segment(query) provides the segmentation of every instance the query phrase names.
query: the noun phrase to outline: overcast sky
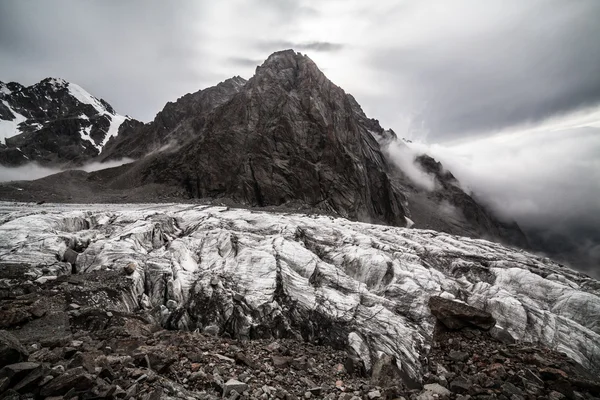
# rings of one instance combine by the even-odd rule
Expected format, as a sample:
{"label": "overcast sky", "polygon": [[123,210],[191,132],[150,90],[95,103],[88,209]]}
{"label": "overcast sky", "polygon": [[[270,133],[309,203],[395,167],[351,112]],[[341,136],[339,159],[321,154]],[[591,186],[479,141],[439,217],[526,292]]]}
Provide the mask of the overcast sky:
{"label": "overcast sky", "polygon": [[[600,211],[600,158],[598,114],[600,99],[600,0],[528,0],[418,1],[294,0],[160,1],[138,0],[120,1],[0,0],[0,80],[32,84],[50,75],[75,82],[112,104],[118,112],[149,122],[167,102],[235,75],[250,78],[256,67],[273,51],[292,48],[309,55],[332,81],[354,95],[367,114],[404,137],[414,139],[456,171],[464,184],[480,192],[501,212],[518,216],[519,222],[533,226],[577,225],[593,219],[583,217]],[[600,265],[600,237],[588,250]],[[599,237],[600,227],[592,230]]]}

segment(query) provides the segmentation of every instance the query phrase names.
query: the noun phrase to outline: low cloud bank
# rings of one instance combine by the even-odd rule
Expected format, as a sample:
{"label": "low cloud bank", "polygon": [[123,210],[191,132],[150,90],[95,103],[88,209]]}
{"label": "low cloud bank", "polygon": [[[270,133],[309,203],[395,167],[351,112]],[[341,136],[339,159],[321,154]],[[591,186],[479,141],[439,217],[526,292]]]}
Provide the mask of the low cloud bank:
{"label": "low cloud bank", "polygon": [[31,163],[17,167],[10,167],[0,166],[0,182],[16,181],[23,180],[34,180],[38,179],[67,170],[81,170],[89,172],[115,167],[133,162],[135,160],[128,158],[124,158],[119,160],[102,163],[98,162],[93,162],[79,167],[62,169],[45,167],[35,163]]}
{"label": "low cloud bank", "polygon": [[415,160],[420,153],[413,148],[409,147],[402,141],[391,141],[383,147],[383,151],[394,164],[416,185],[421,188],[432,192],[435,188],[435,177],[423,170],[419,164]]}
{"label": "low cloud bank", "polygon": [[600,277],[600,112],[596,111],[567,117],[535,126],[509,132],[503,132],[481,139],[453,145],[431,145],[420,143],[408,144],[414,151],[427,153],[441,162],[459,179],[465,190],[474,193],[500,215],[517,221],[526,232],[535,247],[549,256],[596,277]]}

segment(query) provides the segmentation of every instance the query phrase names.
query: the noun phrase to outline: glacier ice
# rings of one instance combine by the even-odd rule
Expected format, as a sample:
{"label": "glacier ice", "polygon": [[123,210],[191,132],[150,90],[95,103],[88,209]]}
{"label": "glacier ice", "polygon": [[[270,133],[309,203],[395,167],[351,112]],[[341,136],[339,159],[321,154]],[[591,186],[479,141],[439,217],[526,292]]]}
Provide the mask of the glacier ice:
{"label": "glacier ice", "polygon": [[[297,337],[352,349],[368,369],[381,352],[395,356],[399,366],[411,377],[419,381],[435,323],[427,305],[429,298],[435,295],[462,301],[492,313],[499,326],[518,340],[539,343],[564,352],[587,368],[600,370],[600,283],[580,273],[541,257],[485,240],[460,237],[438,232],[361,223],[328,216],[270,212],[191,204],[82,205],[47,204],[43,205],[0,203],[0,265],[19,264],[31,280],[57,275],[106,269],[120,270],[132,261],[139,267],[130,275],[121,277],[130,283],[130,291],[124,294],[120,307],[125,310],[152,309],[157,322],[172,328],[199,329],[212,325],[241,339],[276,336]],[[61,260],[69,247],[79,252],[75,267]]]}

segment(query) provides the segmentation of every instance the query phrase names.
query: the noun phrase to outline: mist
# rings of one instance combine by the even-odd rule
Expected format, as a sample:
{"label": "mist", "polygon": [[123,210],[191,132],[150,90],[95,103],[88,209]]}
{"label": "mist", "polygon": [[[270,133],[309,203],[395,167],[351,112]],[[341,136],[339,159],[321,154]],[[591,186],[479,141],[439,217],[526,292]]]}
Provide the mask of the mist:
{"label": "mist", "polygon": [[22,166],[12,167],[0,166],[0,182],[18,181],[27,180],[34,180],[68,170],[82,170],[87,172],[91,172],[103,169],[112,168],[133,162],[133,159],[123,158],[123,159],[101,163],[99,162],[92,162],[76,168],[64,168],[66,169],[44,167],[36,163],[30,163]]}
{"label": "mist", "polygon": [[408,146],[403,141],[395,140],[382,145],[382,150],[387,157],[417,186],[428,191],[432,191],[436,188],[435,177],[422,169],[420,165],[416,161],[416,157],[421,154],[418,150]]}
{"label": "mist", "polygon": [[466,192],[473,194],[501,217],[516,221],[526,233],[535,249],[574,268],[595,276],[600,275],[600,114],[595,110],[585,113],[575,114],[536,125],[495,133],[483,139],[449,144],[408,143],[414,152],[431,154],[455,175]]}

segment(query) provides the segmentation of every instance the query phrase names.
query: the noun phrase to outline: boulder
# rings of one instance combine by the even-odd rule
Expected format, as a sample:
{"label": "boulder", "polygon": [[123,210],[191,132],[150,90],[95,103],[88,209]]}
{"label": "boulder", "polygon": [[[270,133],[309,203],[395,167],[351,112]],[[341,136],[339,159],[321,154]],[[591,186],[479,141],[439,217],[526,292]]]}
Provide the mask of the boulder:
{"label": "boulder", "polygon": [[394,357],[386,354],[383,354],[375,363],[372,368],[370,384],[373,386],[388,387],[397,384],[397,382],[402,380],[402,375],[397,365]]}
{"label": "boulder", "polygon": [[8,332],[0,329],[0,367],[3,367],[7,365],[16,363],[27,360],[29,355],[25,348],[21,345],[19,341],[15,336]]}
{"label": "boulder", "polygon": [[21,363],[12,364],[4,366],[0,371],[0,378],[9,378],[12,383],[16,383],[33,371],[40,368],[40,364],[31,362],[19,362]]}
{"label": "boulder", "polygon": [[226,382],[225,383],[223,387],[223,397],[227,397],[232,391],[236,391],[236,392],[241,394],[242,393],[248,389],[248,385],[247,384],[234,379],[231,379]]}
{"label": "boulder", "polygon": [[131,262],[129,263],[123,267],[123,271],[128,275],[132,275],[135,271],[137,269],[137,265],[135,262]]}
{"label": "boulder", "polygon": [[63,256],[63,261],[70,263],[72,266],[76,265],[77,259],[79,253],[69,248],[67,248],[64,253]]}
{"label": "boulder", "polygon": [[88,390],[92,385],[94,381],[93,376],[88,373],[83,367],[79,367],[67,371],[63,374],[53,379],[45,386],[41,390],[40,394],[43,396],[55,396],[64,395],[72,389],[76,392],[80,392]]}
{"label": "boulder", "polygon": [[458,330],[467,327],[473,327],[484,330],[489,330],[497,323],[490,313],[470,306],[466,304],[436,296],[432,296],[429,300],[429,307],[433,315],[447,328],[453,330]]}

